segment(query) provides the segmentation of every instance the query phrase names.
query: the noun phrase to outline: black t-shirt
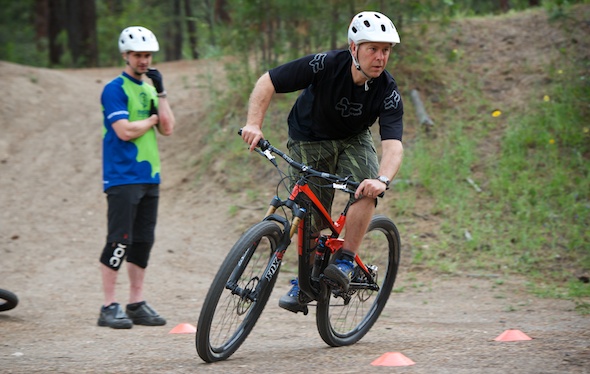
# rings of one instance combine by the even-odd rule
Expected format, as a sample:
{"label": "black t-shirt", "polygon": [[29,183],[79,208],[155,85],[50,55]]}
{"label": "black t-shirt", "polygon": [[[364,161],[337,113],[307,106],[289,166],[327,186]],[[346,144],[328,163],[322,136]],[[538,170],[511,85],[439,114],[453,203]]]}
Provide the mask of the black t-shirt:
{"label": "black t-shirt", "polygon": [[343,139],[359,134],[371,126],[379,118],[381,140],[392,139],[402,140],[403,124],[403,103],[395,81],[389,72],[385,71],[377,78],[368,83],[370,89],[366,92],[364,85],[358,86],[353,82],[351,70],[352,58],[349,51],[341,50],[311,55],[290,62],[270,70],[269,74],[277,93],[283,93],[303,90],[290,112],[288,120],[290,137],[295,140],[310,141]]}

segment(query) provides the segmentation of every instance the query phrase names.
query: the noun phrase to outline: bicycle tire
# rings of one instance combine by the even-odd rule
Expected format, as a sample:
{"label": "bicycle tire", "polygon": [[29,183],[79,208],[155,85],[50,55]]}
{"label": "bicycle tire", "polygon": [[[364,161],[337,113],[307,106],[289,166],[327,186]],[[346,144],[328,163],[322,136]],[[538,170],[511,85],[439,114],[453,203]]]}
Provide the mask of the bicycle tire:
{"label": "bicycle tire", "polygon": [[279,268],[274,274],[265,288],[259,291],[258,298],[253,301],[235,294],[225,286],[232,275],[236,271],[242,270],[238,278],[238,286],[245,290],[253,290],[259,282],[265,270],[274,256],[272,256],[282,236],[282,229],[273,221],[262,221],[249,228],[238,240],[228,254],[217,273],[207,294],[198,321],[195,342],[198,355],[206,362],[210,363],[227,359],[240,347],[250,333],[262,312],[272,291],[278,275]]}
{"label": "bicycle tire", "polygon": [[7,311],[15,308],[18,304],[18,297],[13,293],[7,290],[1,289],[0,290],[0,311]]}
{"label": "bicycle tire", "polygon": [[326,285],[323,296],[318,300],[316,318],[316,322],[319,333],[324,342],[331,346],[336,347],[354,344],[362,338],[372,327],[380,315],[388,300],[396,278],[399,265],[401,244],[398,230],[395,225],[389,218],[382,216],[374,216],[370,223],[360,248],[363,261],[368,267],[376,266],[375,280],[379,286],[379,291],[367,289],[349,289],[350,300],[347,304],[342,297],[333,297],[330,287]]}

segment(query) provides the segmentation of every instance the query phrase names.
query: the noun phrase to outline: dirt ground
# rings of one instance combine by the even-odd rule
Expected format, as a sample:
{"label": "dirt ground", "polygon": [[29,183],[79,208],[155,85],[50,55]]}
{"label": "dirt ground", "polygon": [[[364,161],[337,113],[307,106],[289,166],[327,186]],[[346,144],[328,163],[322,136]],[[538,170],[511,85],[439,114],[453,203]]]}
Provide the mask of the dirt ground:
{"label": "dirt ground", "polygon": [[[283,273],[258,324],[243,346],[228,361],[205,365],[196,354],[193,334],[170,334],[171,329],[182,323],[196,324],[205,294],[221,261],[240,233],[223,227],[237,218],[229,215],[231,205],[237,203],[226,197],[212,179],[195,183],[194,164],[200,137],[198,122],[204,118],[203,105],[211,91],[205,75],[218,73],[217,61],[186,61],[159,64],[178,123],[177,131],[171,138],[160,138],[163,163],[163,179],[157,239],[146,280],[146,298],[169,322],[163,327],[136,326],[130,330],[115,330],[95,325],[102,300],[98,260],[106,230],[106,202],[101,189],[101,120],[99,98],[103,85],[118,74],[122,68],[70,70],[48,70],[0,62],[0,80],[4,85],[0,106],[0,287],[15,292],[21,301],[15,310],[0,313],[0,373],[56,372],[61,373],[95,372],[100,373],[144,372],[155,373],[294,373],[298,372],[375,373],[590,373],[590,319],[575,312],[573,301],[539,299],[525,292],[525,279],[461,274],[453,276],[434,276],[426,269],[418,271],[410,265],[410,247],[402,245],[403,262],[394,293],[376,325],[357,345],[330,349],[320,338],[315,326],[315,310],[306,316],[292,314],[277,307],[278,299],[287,289],[291,274]],[[481,72],[491,94],[513,106],[517,95],[532,89],[542,76],[532,60],[519,70],[524,55],[549,43],[537,37],[542,31],[553,39],[562,37],[546,23],[545,13],[537,12],[495,21],[475,20],[464,25],[466,31],[458,43]],[[415,362],[414,366],[398,367],[374,366],[370,363],[389,352],[399,352]],[[533,340],[514,342],[498,342],[493,339],[508,329],[519,329]],[[127,286],[126,271],[122,270],[118,286],[120,302],[126,304]],[[434,229],[417,221],[401,238]],[[502,71],[490,68],[502,64]]]}

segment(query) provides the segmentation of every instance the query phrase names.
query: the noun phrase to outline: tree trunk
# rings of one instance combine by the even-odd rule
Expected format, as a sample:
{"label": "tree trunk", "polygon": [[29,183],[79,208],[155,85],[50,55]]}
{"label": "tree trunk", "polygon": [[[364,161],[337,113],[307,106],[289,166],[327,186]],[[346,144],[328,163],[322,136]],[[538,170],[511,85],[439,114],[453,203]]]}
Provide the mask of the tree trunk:
{"label": "tree trunk", "polygon": [[199,59],[198,44],[197,34],[196,27],[196,23],[194,20],[194,16],[192,11],[191,2],[190,0],[184,0],[185,12],[185,16],[187,20],[187,26],[188,32],[189,42],[191,53],[193,59]]}
{"label": "tree trunk", "polygon": [[332,50],[334,50],[338,48],[337,44],[338,36],[341,32],[341,30],[336,31],[335,27],[338,23],[339,14],[338,10],[339,10],[337,2],[333,2],[332,4],[331,15],[332,24],[330,27],[330,46]]}
{"label": "tree trunk", "polygon": [[166,61],[173,61],[182,59],[182,26],[180,21],[182,16],[181,11],[181,0],[173,0],[172,18],[172,22],[170,26],[167,30],[167,33],[165,51]]}
{"label": "tree trunk", "polygon": [[231,18],[227,10],[228,5],[227,4],[227,0],[215,0],[214,11],[215,19],[222,22],[223,23],[227,24],[231,23]]}
{"label": "tree trunk", "polygon": [[509,1],[507,0],[499,0],[500,6],[501,11],[505,13],[510,9]]}
{"label": "tree trunk", "polygon": [[38,52],[43,50],[43,45],[42,40],[48,37],[49,21],[49,5],[47,0],[35,0],[34,9],[34,23],[36,42],[36,47]]}
{"label": "tree trunk", "polygon": [[207,25],[209,30],[208,34],[209,38],[208,44],[212,46],[217,46],[214,29],[215,31],[215,4],[211,5],[211,1],[215,0],[202,0],[202,11],[204,20]]}
{"label": "tree trunk", "polygon": [[97,35],[96,12],[96,1],[84,1],[80,22],[82,23],[82,57],[86,62],[86,67],[94,67],[98,66],[98,54]]}
{"label": "tree trunk", "polygon": [[65,7],[62,0],[48,0],[48,5],[47,14],[48,18],[47,27],[47,33],[49,45],[49,60],[50,66],[55,66],[61,64],[61,58],[64,52],[64,46],[59,41],[59,35],[65,29],[64,20]]}
{"label": "tree trunk", "polygon": [[96,8],[94,0],[90,1],[66,0],[66,27],[68,35],[68,45],[72,57],[72,61],[75,66],[80,66],[93,67],[98,65],[98,53],[96,31]]}
{"label": "tree trunk", "polygon": [[123,1],[119,0],[106,0],[107,8],[109,9],[109,13],[113,15],[120,15],[123,11],[124,10]]}
{"label": "tree trunk", "polygon": [[414,106],[417,118],[419,123],[424,127],[426,132],[429,132],[431,127],[435,125],[428,115],[425,108],[423,103],[420,97],[420,93],[417,90],[413,89],[410,92],[411,100]]}

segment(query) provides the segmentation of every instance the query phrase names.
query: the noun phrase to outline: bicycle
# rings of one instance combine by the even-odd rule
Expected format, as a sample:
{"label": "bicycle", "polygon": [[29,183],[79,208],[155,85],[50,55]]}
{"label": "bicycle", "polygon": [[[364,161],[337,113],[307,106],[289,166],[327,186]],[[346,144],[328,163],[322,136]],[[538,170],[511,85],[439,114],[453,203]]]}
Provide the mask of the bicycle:
{"label": "bicycle", "polygon": [[[255,150],[270,161],[279,172],[280,181],[277,186],[277,194],[273,197],[263,220],[248,228],[236,242],[221,265],[208,291],[198,320],[195,342],[198,355],[206,362],[210,363],[227,359],[240,347],[254,327],[268,300],[278,277],[283,257],[297,232],[299,297],[300,311],[307,316],[309,303],[316,301],[316,325],[321,338],[330,346],[336,347],[354,344],[366,334],[377,320],[385,305],[393,288],[400,260],[400,237],[395,224],[387,217],[377,215],[373,217],[361,245],[363,257],[356,255],[355,266],[349,288],[346,292],[322,273],[329,264],[330,259],[342,246],[343,241],[340,237],[351,203],[350,199],[335,222],[310,188],[310,178],[315,177],[327,182],[321,186],[352,195],[360,184],[344,177],[317,171],[308,166],[297,162],[265,140],[261,140]],[[280,199],[278,193],[281,185],[290,190],[284,181],[289,178],[278,165],[273,154],[277,155],[298,171],[300,175],[287,199]],[[311,212],[317,210],[328,227],[316,237],[312,236]],[[310,268],[310,256],[315,258]]]}
{"label": "bicycle", "polygon": [[14,293],[7,290],[1,289],[0,290],[0,312],[3,311],[7,311],[15,308],[18,304],[18,298]]}

